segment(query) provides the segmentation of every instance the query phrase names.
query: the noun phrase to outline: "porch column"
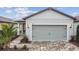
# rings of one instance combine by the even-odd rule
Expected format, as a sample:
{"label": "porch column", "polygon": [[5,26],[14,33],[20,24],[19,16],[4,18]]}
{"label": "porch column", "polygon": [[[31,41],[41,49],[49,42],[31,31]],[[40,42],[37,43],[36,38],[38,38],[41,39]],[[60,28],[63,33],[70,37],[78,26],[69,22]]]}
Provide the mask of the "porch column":
{"label": "porch column", "polygon": [[19,26],[20,31],[20,35],[23,35],[23,23],[20,23],[20,28]]}
{"label": "porch column", "polygon": [[31,22],[28,20],[26,20],[26,36],[28,37],[29,41],[32,41],[32,22]]}
{"label": "porch column", "polygon": [[20,35],[20,25],[21,24],[17,23],[17,35]]}

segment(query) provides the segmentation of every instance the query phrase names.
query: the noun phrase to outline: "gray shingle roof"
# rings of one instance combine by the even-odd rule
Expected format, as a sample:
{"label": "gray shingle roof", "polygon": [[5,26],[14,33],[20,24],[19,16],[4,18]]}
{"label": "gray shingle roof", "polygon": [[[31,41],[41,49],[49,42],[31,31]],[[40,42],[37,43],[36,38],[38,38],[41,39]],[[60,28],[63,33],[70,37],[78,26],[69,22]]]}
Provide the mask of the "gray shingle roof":
{"label": "gray shingle roof", "polygon": [[14,21],[12,19],[0,16],[0,23],[12,23]]}
{"label": "gray shingle roof", "polygon": [[45,9],[33,14],[25,17],[23,19],[25,20],[33,16],[43,12],[47,10],[51,10],[61,14],[68,17],[74,19],[72,20],[77,20],[75,18],[69,15],[59,11],[60,10],[57,10],[51,7],[49,7]]}
{"label": "gray shingle roof", "polygon": [[75,22],[79,22],[79,16],[77,16],[73,18],[76,18]]}

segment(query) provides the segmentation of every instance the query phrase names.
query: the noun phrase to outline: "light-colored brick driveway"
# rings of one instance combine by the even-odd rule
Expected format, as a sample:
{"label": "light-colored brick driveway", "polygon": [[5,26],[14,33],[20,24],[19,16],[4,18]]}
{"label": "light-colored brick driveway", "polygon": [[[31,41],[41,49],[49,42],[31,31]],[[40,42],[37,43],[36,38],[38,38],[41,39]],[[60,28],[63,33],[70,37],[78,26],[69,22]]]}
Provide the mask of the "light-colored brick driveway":
{"label": "light-colored brick driveway", "polygon": [[72,43],[65,42],[61,41],[63,42],[32,42],[29,46],[28,44],[29,50],[30,51],[79,51],[79,47],[77,47],[77,46],[72,44]]}
{"label": "light-colored brick driveway", "polygon": [[[29,47],[29,51],[79,51],[79,47],[71,43],[62,41],[60,42],[55,41],[57,42],[49,42],[45,41],[43,42],[38,42],[26,43],[22,44],[24,43],[19,43],[15,44],[18,48],[22,48],[25,44],[27,47],[28,49]],[[13,46],[15,45],[10,45]]]}

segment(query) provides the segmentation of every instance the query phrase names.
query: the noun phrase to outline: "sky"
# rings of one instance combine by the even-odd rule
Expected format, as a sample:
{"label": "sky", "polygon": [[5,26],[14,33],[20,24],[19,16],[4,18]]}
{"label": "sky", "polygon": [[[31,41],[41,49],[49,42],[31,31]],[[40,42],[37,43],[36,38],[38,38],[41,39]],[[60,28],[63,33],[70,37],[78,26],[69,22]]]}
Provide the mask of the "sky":
{"label": "sky", "polygon": [[[1,8],[0,9],[0,16],[7,17],[7,18],[11,18],[13,20],[18,20],[22,19],[22,18],[34,13],[35,13],[48,7],[3,7]],[[56,9],[62,12],[70,15],[76,17],[74,16],[79,16],[79,7],[53,7]]]}

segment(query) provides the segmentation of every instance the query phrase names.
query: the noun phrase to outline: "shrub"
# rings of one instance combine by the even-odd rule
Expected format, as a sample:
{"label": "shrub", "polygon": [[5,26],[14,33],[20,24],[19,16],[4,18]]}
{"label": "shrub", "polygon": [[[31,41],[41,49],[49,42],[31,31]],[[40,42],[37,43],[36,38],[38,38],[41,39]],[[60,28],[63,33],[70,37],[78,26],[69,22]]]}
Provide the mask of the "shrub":
{"label": "shrub", "polygon": [[17,48],[16,44],[14,47],[15,51]]}
{"label": "shrub", "polygon": [[5,49],[3,48],[3,44],[0,44],[0,50],[1,50]]}
{"label": "shrub", "polygon": [[77,27],[76,36],[76,40],[79,41],[79,24]]}
{"label": "shrub", "polygon": [[26,49],[27,48],[25,44],[22,48],[22,49]]}
{"label": "shrub", "polygon": [[29,42],[27,37],[25,35],[24,37],[21,41],[21,43],[28,43]]}
{"label": "shrub", "polygon": [[75,36],[71,36],[71,38],[69,42],[74,42]]}
{"label": "shrub", "polygon": [[21,48],[24,50],[28,50],[27,46],[25,45]]}

